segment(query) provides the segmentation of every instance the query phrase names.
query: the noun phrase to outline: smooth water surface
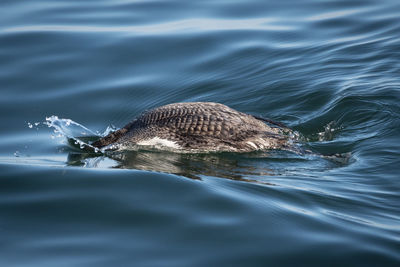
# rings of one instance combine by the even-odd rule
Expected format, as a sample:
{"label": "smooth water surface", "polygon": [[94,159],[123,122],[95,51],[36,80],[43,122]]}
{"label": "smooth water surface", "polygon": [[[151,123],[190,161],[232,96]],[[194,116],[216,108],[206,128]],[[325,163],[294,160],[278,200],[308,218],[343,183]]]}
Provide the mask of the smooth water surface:
{"label": "smooth water surface", "polygon": [[[142,1],[128,0],[106,1],[6,1],[1,1],[0,38],[0,237],[0,266],[7,266],[311,266],[396,266],[400,263],[400,5],[397,0],[334,1],[300,0],[264,1],[260,0],[216,1]],[[308,155],[278,151],[243,154],[182,154],[152,151],[138,151],[112,156],[90,153],[65,136],[90,136],[121,127],[143,111],[162,105],[182,101],[217,101],[240,111],[284,122],[304,137],[303,146],[315,152]],[[335,154],[347,155],[344,161],[330,156]]]}

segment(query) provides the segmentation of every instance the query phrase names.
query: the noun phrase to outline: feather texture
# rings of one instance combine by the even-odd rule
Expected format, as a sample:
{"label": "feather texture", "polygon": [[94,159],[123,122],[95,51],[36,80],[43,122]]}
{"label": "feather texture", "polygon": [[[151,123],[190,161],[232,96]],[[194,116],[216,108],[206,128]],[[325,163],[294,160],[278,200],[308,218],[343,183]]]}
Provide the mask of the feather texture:
{"label": "feather texture", "polygon": [[268,120],[271,124],[267,124],[260,119],[248,114],[243,113],[230,108],[222,104],[210,102],[191,102],[187,103],[178,103],[162,106],[145,112],[121,129],[106,136],[93,143],[92,145],[99,148],[114,144],[120,145],[126,149],[132,148],[142,144],[147,144],[146,141],[156,138],[172,142],[176,150],[193,152],[202,151],[224,151],[245,152],[264,149],[270,149],[283,148],[286,144],[288,140],[287,133],[291,131],[284,126]]}

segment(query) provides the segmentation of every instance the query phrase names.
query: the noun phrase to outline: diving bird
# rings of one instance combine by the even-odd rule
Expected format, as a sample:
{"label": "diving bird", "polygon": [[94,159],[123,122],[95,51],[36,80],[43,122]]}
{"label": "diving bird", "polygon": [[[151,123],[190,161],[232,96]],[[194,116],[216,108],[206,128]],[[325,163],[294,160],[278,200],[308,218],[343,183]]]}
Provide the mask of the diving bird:
{"label": "diving bird", "polygon": [[271,120],[257,117],[237,111],[223,104],[210,102],[184,102],[165,105],[146,111],[122,128],[103,137],[91,144],[93,147],[108,150],[136,150],[142,147],[149,147],[157,149],[186,153],[211,152],[250,152],[260,150],[283,149],[290,149],[293,141],[290,137],[294,132],[282,124]]}

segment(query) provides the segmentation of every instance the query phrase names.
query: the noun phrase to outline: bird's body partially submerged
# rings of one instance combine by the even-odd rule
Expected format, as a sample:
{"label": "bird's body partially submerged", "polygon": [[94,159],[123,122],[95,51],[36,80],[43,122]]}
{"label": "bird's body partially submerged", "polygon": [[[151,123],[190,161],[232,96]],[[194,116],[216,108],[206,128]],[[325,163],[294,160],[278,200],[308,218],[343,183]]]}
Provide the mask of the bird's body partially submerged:
{"label": "bird's body partially submerged", "polygon": [[237,111],[221,104],[209,102],[193,102],[191,103],[178,103],[162,106],[149,111],[145,112],[124,127],[94,142],[92,146],[99,148],[106,148],[122,150],[133,150],[144,146],[148,146],[159,149],[166,149],[181,152],[212,152],[210,151],[249,152],[259,150],[284,149],[290,146],[289,134],[293,131],[277,123],[267,124],[254,116]]}

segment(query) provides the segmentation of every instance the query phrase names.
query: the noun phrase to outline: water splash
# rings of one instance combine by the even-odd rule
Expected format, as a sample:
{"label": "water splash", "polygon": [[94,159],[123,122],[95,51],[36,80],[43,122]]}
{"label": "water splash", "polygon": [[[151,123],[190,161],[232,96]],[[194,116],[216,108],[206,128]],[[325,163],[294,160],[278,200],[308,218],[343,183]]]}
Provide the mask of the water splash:
{"label": "water splash", "polygon": [[61,119],[56,116],[52,115],[54,116],[46,117],[46,122],[43,122],[46,126],[55,128],[55,132],[59,132],[68,137],[81,136],[95,136],[99,134],[97,133],[96,133],[85,127],[84,126],[69,119]]}
{"label": "water splash", "polygon": [[[56,135],[52,135],[51,138],[60,137],[66,137],[70,145],[77,146],[83,150],[88,149],[97,153],[103,152],[103,151],[91,145],[89,141],[96,139],[100,136],[104,136],[109,133],[117,129],[113,126],[109,126],[104,133],[101,134],[97,132],[96,133],[82,125],[69,119],[61,119],[54,115],[53,116],[47,117],[45,122],[42,123],[50,128],[53,128],[53,130]],[[29,124],[27,125],[31,128]]]}
{"label": "water splash", "polygon": [[336,121],[330,121],[330,122],[323,126],[322,129],[317,129],[319,130],[305,135],[303,141],[308,142],[324,142],[333,141],[343,128],[343,127],[338,125]]}
{"label": "water splash", "polygon": [[337,133],[341,128],[337,126],[336,122],[334,121],[332,121],[328,123],[328,124],[324,126],[324,130],[322,132],[318,132],[317,135],[318,141],[332,141]]}
{"label": "water splash", "polygon": [[100,135],[104,137],[105,136],[106,136],[111,133],[117,130],[118,130],[118,128],[111,124],[112,125],[109,125],[106,129],[106,130]]}
{"label": "water splash", "polygon": [[40,122],[36,122],[32,123],[31,122],[27,122],[28,127],[31,129],[33,129],[35,126],[36,131],[37,130],[40,128],[38,127],[41,123]]}

